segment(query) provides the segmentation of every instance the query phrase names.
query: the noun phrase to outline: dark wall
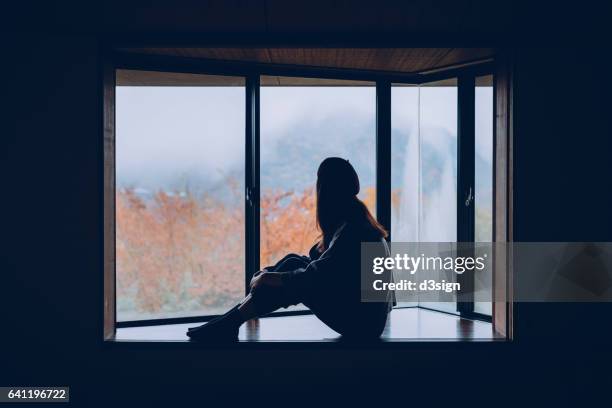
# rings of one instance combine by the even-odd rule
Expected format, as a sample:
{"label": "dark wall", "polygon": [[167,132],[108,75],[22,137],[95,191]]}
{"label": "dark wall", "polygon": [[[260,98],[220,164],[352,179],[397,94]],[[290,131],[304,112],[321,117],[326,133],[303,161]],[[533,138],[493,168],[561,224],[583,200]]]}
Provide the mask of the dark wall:
{"label": "dark wall", "polygon": [[[612,306],[605,304],[516,305],[516,341],[505,344],[412,344],[403,349],[347,349],[305,348],[212,350],[152,345],[147,347],[111,346],[102,344],[102,166],[100,56],[101,34],[19,34],[9,34],[2,55],[2,133],[1,164],[4,243],[2,247],[0,385],[71,385],[72,400],[84,406],[102,405],[115,406],[110,402],[158,402],[199,398],[225,399],[228,404],[251,399],[274,399],[286,405],[312,400],[349,398],[386,404],[393,398],[407,405],[419,401],[465,403],[480,401],[494,404],[514,401],[527,396],[534,403],[576,406],[605,394],[612,383],[611,322]],[[528,48],[522,43],[516,46],[515,73],[514,236],[517,241],[612,241],[611,88],[609,78],[611,70],[597,49],[575,44],[557,48],[544,45]]]}
{"label": "dark wall", "polygon": [[[612,187],[612,123],[610,117],[612,86],[605,78],[612,67],[607,58],[600,56],[601,48],[585,46],[591,42],[584,41],[582,47],[573,44],[551,47],[519,47],[516,52],[515,78],[514,179],[514,240],[519,241],[597,241],[608,242],[612,240]],[[521,383],[526,379],[557,389],[553,396],[573,407],[601,394],[606,386],[612,385],[610,345],[612,341],[612,304],[552,304],[525,303],[515,305],[516,341],[512,347],[521,355],[516,362],[515,381]],[[547,360],[551,365],[545,368]]]}

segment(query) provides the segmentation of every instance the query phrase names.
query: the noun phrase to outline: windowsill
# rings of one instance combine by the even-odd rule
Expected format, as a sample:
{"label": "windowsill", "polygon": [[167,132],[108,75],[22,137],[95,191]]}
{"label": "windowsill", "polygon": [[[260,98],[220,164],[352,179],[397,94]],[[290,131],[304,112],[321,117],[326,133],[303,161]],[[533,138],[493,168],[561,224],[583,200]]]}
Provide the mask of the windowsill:
{"label": "windowsill", "polygon": [[[448,341],[488,341],[501,340],[493,332],[491,323],[467,319],[439,312],[415,308],[395,309],[391,312],[387,326],[381,338],[381,342]],[[298,342],[341,343],[341,336],[326,326],[313,315],[297,315],[269,317],[249,321],[240,328],[239,343],[293,343]],[[118,328],[115,338],[110,342],[181,342],[195,344],[186,335],[187,328],[195,326],[201,323],[189,323],[123,328]]]}

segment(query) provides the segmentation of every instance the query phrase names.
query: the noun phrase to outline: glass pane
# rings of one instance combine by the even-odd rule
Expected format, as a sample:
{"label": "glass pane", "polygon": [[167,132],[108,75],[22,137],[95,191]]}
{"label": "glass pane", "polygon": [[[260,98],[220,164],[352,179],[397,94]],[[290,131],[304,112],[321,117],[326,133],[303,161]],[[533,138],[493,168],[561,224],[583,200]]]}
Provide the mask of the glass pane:
{"label": "glass pane", "polygon": [[[493,198],[493,75],[476,78],[475,99],[475,242],[492,242]],[[479,298],[491,300],[492,280],[491,271],[488,273],[475,275],[475,296],[474,311],[482,314],[491,315],[492,311],[492,303],[488,301],[479,301]]]}
{"label": "glass pane", "polygon": [[419,103],[419,87],[413,86],[392,85],[391,94],[392,99],[391,106],[392,140],[391,180],[392,188],[391,210],[392,220],[392,237],[395,242],[417,242],[419,238],[418,224],[419,206],[419,179],[420,175],[419,160],[419,129],[418,125]]}
{"label": "glass pane", "polygon": [[[392,191],[391,206],[391,218],[392,238],[393,242],[419,242],[419,179],[420,175],[419,156],[419,99],[419,87],[399,84],[391,87],[391,123],[392,129],[391,144],[391,185]],[[398,306],[416,306],[417,302],[401,301],[402,297],[398,295]]]}
{"label": "glass pane", "polygon": [[[456,206],[457,186],[457,92],[456,80],[448,80],[441,83],[433,83],[422,85],[420,89],[420,113],[419,117],[420,141],[420,187],[419,240],[423,242],[456,242],[457,218]],[[456,312],[456,302],[419,302],[420,306],[451,312]],[[433,277],[438,280],[444,279],[448,282],[456,282],[456,274],[451,272],[441,276]]]}
{"label": "glass pane", "polygon": [[315,217],[315,194],[316,172],[321,161],[327,157],[336,156],[348,159],[357,171],[361,184],[360,196],[374,213],[375,199],[375,137],[375,101],[376,93],[374,84],[354,81],[322,80],[305,78],[261,77],[261,102],[260,164],[261,178],[261,237],[260,258],[262,267],[272,264],[288,253],[306,254],[318,238]]}
{"label": "glass pane", "polygon": [[[455,242],[457,219],[456,211],[457,177],[457,90],[455,78],[441,82],[424,84],[418,87],[396,85],[392,86],[392,239],[397,242]],[[419,305],[445,311],[456,312],[456,302],[420,302]],[[437,279],[444,279],[448,282],[457,280],[455,276],[449,275]]]}
{"label": "glass pane", "polygon": [[420,178],[421,188],[420,192],[419,237],[421,242],[456,242],[457,219],[456,206],[457,184],[457,91],[456,82],[448,80],[441,84],[432,83],[420,86],[420,108],[419,112],[420,146],[420,157],[421,171]]}
{"label": "glass pane", "polygon": [[119,321],[215,314],[226,310],[244,296],[244,231],[245,91],[243,78],[120,70],[117,74],[116,103],[116,227],[117,315]]}

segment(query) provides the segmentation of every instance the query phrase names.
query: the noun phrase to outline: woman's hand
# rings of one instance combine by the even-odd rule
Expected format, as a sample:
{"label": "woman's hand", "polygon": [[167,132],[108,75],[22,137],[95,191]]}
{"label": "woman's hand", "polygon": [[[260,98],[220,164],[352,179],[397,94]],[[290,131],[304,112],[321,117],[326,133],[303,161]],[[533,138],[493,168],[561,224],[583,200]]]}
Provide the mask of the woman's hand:
{"label": "woman's hand", "polygon": [[269,272],[265,271],[259,271],[255,274],[251,280],[250,285],[251,292],[252,291],[263,285],[266,286],[273,286],[277,287],[282,285],[282,282],[280,274],[281,273]]}
{"label": "woman's hand", "polygon": [[251,279],[249,284],[249,288],[253,288],[252,287],[254,283],[259,277],[262,273],[267,272],[267,269],[264,268],[263,270],[258,270],[260,271],[255,272]]}

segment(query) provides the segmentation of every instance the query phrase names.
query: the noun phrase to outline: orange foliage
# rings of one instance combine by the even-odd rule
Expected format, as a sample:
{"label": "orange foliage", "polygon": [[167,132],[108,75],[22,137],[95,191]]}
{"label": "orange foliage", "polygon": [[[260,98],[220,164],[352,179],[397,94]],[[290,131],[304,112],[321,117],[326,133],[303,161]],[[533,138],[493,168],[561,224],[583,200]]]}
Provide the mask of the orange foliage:
{"label": "orange foliage", "polygon": [[315,210],[315,199],[313,189],[308,189],[300,193],[275,191],[270,191],[263,194],[260,200],[261,205],[260,214],[260,261],[261,267],[273,264],[280,258],[290,252],[302,254],[306,254],[317,238],[319,234],[316,227]]}
{"label": "orange foliage", "polygon": [[[293,192],[271,191],[264,192],[261,198],[260,245],[260,262],[262,268],[275,263],[280,258],[288,253],[307,254],[309,250],[319,238],[320,234],[316,226],[316,202],[314,189],[310,188],[298,193]],[[371,211],[375,214],[375,209],[374,205],[376,197],[375,188],[369,187],[365,191],[361,198]]]}
{"label": "orange foliage", "polygon": [[[219,313],[234,305],[244,294],[244,208],[237,184],[229,183],[235,199],[222,201],[207,195],[197,196],[189,193],[173,194],[159,191],[149,198],[142,198],[131,189],[118,189],[116,199],[116,218],[117,294],[119,319],[139,318],[143,314],[154,315],[191,312]],[[261,227],[260,257],[262,267],[273,263],[288,252],[305,254],[318,238],[315,220],[315,198],[312,188],[300,192],[266,191],[261,198]],[[375,188],[366,188],[362,198],[370,209],[374,210]]]}

